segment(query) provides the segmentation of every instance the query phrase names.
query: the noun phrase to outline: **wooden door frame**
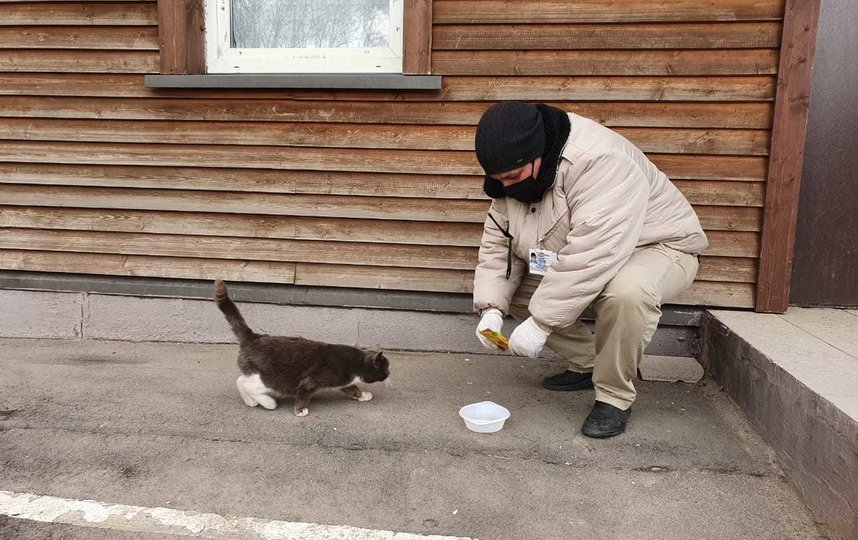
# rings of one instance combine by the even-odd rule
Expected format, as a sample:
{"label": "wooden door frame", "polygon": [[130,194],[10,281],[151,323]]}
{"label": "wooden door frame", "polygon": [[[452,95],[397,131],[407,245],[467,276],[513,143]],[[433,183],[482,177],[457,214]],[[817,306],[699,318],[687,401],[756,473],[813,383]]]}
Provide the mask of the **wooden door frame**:
{"label": "wooden door frame", "polygon": [[793,259],[799,196],[807,126],[813,62],[819,16],[820,0],[787,0],[784,15],[772,133],[772,139],[767,180],[755,311],[784,313],[788,307],[790,280]]}

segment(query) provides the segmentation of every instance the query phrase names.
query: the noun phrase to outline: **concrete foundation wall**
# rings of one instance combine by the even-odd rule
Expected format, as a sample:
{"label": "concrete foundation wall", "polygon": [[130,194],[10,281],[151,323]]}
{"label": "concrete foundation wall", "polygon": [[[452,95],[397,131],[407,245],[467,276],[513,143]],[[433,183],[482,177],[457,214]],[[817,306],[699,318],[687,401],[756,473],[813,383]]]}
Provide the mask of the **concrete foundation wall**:
{"label": "concrete foundation wall", "polygon": [[[7,306],[0,314],[0,337],[103,339],[107,340],[224,343],[235,341],[223,316],[210,299],[148,297],[77,292],[62,292],[0,289],[0,305]],[[485,352],[473,333],[479,318],[474,314],[404,310],[237,302],[250,326],[260,333],[297,336],[333,343],[342,343],[365,348],[476,353]],[[665,326],[659,329],[647,350],[647,354],[671,356],[695,356],[697,328],[692,326]],[[513,330],[515,323],[508,319],[504,330],[508,334]]]}
{"label": "concrete foundation wall", "polygon": [[[57,338],[78,338],[111,340],[216,343],[235,342],[234,338],[222,314],[211,300],[172,298],[152,298],[82,293],[0,290],[0,302],[9,308],[0,313],[0,337]],[[394,348],[412,350],[438,350],[477,351],[480,347],[473,334],[476,318],[470,315],[365,309],[238,303],[250,327],[257,332],[298,336],[335,343],[341,343],[368,348]]]}
{"label": "concrete foundation wall", "polygon": [[800,375],[780,364],[781,356],[771,357],[734,331],[738,326],[732,319],[729,326],[712,313],[706,313],[703,320],[701,361],[707,372],[723,385],[725,391],[742,409],[757,431],[776,452],[780,464],[791,482],[796,486],[818,521],[832,537],[852,540],[858,537],[858,422],[816,388],[809,388],[810,381],[839,376],[841,383],[850,373],[832,366],[833,357],[819,358],[804,354],[800,341],[808,338],[799,330],[788,325],[776,329],[778,322],[771,319],[768,327],[754,327],[769,340],[777,340],[800,355],[811,373]]}

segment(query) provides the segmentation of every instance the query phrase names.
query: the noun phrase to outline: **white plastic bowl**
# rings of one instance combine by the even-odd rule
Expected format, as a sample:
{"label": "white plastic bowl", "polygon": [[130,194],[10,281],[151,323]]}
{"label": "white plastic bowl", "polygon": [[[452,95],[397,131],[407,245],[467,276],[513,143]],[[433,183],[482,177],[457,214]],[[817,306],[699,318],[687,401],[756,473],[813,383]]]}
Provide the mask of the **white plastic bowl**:
{"label": "white plastic bowl", "polygon": [[459,410],[459,414],[463,419],[467,428],[473,432],[482,433],[493,433],[501,430],[505,422],[510,416],[510,412],[506,408],[491,401],[484,401],[467,405],[463,407]]}

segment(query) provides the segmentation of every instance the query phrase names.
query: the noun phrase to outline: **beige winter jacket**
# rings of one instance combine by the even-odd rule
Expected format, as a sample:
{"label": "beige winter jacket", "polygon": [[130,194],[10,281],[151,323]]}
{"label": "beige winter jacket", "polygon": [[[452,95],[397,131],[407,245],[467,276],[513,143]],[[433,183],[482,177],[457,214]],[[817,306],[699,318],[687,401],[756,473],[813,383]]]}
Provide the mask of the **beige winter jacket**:
{"label": "beige winter jacket", "polygon": [[571,130],[559,164],[554,184],[539,202],[527,204],[508,197],[495,199],[488,212],[512,235],[513,265],[510,279],[506,279],[507,259],[507,239],[490,218],[486,218],[474,283],[474,307],[478,312],[493,306],[508,314],[509,302],[527,269],[530,248],[546,249],[558,253],[558,259],[545,275],[530,301],[529,309],[536,322],[552,328],[561,328],[573,323],[616,274],[637,248],[659,243],[687,253],[698,254],[707,248],[708,241],[691,206],[678,189],[638,149],[622,136],[586,118],[570,113]]}

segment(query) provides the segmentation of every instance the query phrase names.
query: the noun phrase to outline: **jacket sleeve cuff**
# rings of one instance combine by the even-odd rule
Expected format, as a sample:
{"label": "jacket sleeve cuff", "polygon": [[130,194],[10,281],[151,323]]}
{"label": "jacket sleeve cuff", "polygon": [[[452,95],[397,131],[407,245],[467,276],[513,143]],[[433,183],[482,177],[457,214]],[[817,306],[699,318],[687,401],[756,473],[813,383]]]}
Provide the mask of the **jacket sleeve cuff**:
{"label": "jacket sleeve cuff", "polygon": [[533,319],[533,320],[537,327],[544,331],[544,332],[551,333],[555,330],[551,327],[550,326],[540,322],[535,319]]}
{"label": "jacket sleeve cuff", "polygon": [[501,315],[505,317],[506,315],[506,311],[497,306],[493,305],[488,305],[488,306],[480,308],[476,308],[475,310],[478,314],[479,316],[483,316],[486,312],[490,310],[495,309],[501,312]]}

